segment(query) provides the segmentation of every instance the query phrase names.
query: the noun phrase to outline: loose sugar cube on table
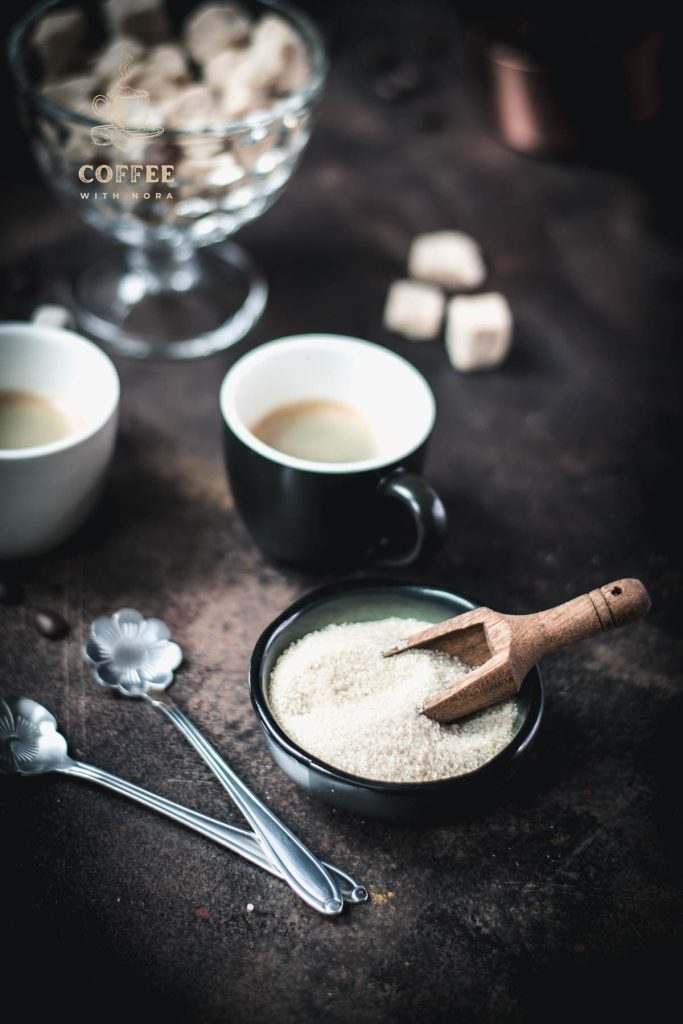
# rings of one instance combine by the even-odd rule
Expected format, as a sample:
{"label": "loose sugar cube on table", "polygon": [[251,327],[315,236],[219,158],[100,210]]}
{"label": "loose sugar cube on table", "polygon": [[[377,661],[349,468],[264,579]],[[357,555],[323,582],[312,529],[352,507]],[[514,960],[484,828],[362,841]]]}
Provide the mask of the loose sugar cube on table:
{"label": "loose sugar cube on table", "polygon": [[411,277],[441,285],[450,289],[472,289],[482,286],[486,276],[486,270],[479,245],[466,233],[455,231],[439,231],[419,235],[413,240],[408,257],[408,269]]}
{"label": "loose sugar cube on table", "polygon": [[59,12],[48,14],[39,20],[32,34],[31,43],[40,56],[45,79],[54,79],[77,67],[81,57],[81,48],[85,35],[85,18],[82,10],[75,8],[66,8]]}
{"label": "loose sugar cube on table", "polygon": [[38,305],[31,315],[31,320],[35,323],[40,325],[61,328],[73,328],[73,319],[71,313],[66,307],[56,304],[47,304]]}
{"label": "loose sugar cube on table", "polygon": [[416,341],[431,340],[438,334],[443,320],[445,301],[445,297],[439,288],[429,284],[407,280],[400,280],[393,283],[389,290],[384,312],[384,323],[387,328]]}
{"label": "loose sugar cube on table", "polygon": [[113,36],[128,36],[146,43],[155,43],[167,39],[170,34],[169,22],[163,0],[104,0],[103,5],[104,15],[110,31]]}
{"label": "loose sugar cube on table", "polygon": [[464,372],[493,368],[504,360],[510,350],[513,322],[510,308],[503,294],[493,292],[471,296],[457,296],[448,303],[446,334],[446,346],[450,360],[455,369]]}
{"label": "loose sugar cube on table", "polygon": [[240,46],[248,41],[251,30],[251,22],[243,9],[238,4],[204,4],[193,12],[186,22],[184,36],[187,48],[194,59],[200,64],[204,64],[217,54],[231,47]]}

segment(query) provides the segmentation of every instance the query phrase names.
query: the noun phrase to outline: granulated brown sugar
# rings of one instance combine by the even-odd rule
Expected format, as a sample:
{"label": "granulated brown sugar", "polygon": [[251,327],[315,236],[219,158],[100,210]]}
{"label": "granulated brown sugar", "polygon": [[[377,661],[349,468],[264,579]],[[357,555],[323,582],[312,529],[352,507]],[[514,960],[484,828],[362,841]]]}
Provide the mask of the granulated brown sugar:
{"label": "granulated brown sugar", "polygon": [[515,700],[508,700],[453,724],[441,725],[419,713],[428,698],[470,670],[460,660],[440,652],[417,650],[384,659],[381,652],[406,636],[428,627],[431,623],[411,619],[389,618],[373,622],[336,624],[311,633],[288,647],[279,658],[269,680],[269,699],[273,713],[287,735],[302,748],[332,766],[372,780],[390,782],[419,782],[460,775],[478,768],[504,748],[513,737],[516,714]]}

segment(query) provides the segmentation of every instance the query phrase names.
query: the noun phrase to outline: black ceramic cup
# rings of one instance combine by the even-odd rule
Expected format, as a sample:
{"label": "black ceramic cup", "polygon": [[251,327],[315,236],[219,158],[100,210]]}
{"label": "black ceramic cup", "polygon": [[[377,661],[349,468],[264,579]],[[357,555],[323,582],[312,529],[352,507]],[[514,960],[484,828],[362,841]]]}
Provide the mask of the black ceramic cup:
{"label": "black ceramic cup", "polygon": [[[236,506],[258,545],[275,560],[312,569],[374,561],[383,565],[406,566],[436,548],[445,536],[446,516],[442,501],[420,474],[435,418],[435,399],[426,381],[407,361],[376,344],[342,336],[309,334],[282,339],[263,345],[238,360],[225,377],[220,392],[227,470]],[[267,414],[287,404],[325,399],[354,406],[369,421],[379,454],[357,462],[314,462],[286,454],[260,440],[250,429]]]}
{"label": "black ceramic cup", "polygon": [[348,581],[323,587],[299,599],[269,625],[258,640],[252,655],[249,678],[251,700],[271,755],[280,768],[309,795],[343,810],[369,817],[404,823],[450,821],[473,809],[479,812],[483,803],[494,801],[529,751],[542,719],[544,696],[541,676],[536,666],[527,675],[516,698],[517,714],[513,736],[507,746],[489,761],[470,773],[428,782],[396,783],[371,780],[356,776],[325,763],[290,739],[275,717],[269,704],[268,685],[273,666],[287,647],[308,633],[335,623],[370,621],[394,616],[436,622],[465,612],[476,606],[462,595],[428,585],[369,579]]}

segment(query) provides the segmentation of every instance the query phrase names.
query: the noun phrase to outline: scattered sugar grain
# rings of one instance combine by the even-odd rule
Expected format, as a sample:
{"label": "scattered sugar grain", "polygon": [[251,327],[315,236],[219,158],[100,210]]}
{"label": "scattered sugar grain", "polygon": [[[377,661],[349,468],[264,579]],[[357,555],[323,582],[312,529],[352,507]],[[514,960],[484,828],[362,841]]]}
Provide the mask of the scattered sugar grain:
{"label": "scattered sugar grain", "polygon": [[380,652],[404,638],[433,624],[424,621],[394,617],[372,622],[334,624],[306,635],[288,647],[279,658],[269,679],[269,698],[273,713],[287,735],[305,750],[338,769],[376,781],[397,782],[427,781],[463,774],[481,766],[508,745],[514,733],[516,704],[509,699],[458,722],[442,725],[421,714],[421,709],[430,697],[470,671],[461,661],[438,651],[413,650],[385,659]]}

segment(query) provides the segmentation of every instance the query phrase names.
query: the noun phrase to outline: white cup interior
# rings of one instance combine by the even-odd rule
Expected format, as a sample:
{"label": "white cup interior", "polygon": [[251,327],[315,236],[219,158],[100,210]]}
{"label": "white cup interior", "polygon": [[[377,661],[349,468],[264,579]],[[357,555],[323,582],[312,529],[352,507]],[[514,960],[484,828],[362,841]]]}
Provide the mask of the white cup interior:
{"label": "white cup interior", "polygon": [[63,439],[44,445],[21,449],[0,449],[0,460],[47,454],[73,445],[93,434],[109,419],[118,405],[120,389],[118,374],[111,360],[91,342],[70,330],[27,323],[0,324],[0,390],[27,391],[50,399],[79,423],[76,430]]}
{"label": "white cup interior", "polygon": [[[405,360],[379,345],[343,336],[310,334],[281,339],[261,346],[238,360],[225,377],[220,392],[221,412],[228,426],[246,445],[274,461],[295,468],[331,473],[377,468],[405,458],[425,441],[432,429],[435,417],[435,400],[425,378]],[[348,403],[363,413],[371,424],[380,452],[371,459],[350,463],[313,462],[285,454],[263,443],[250,429],[265,415],[282,405],[320,398]]]}

